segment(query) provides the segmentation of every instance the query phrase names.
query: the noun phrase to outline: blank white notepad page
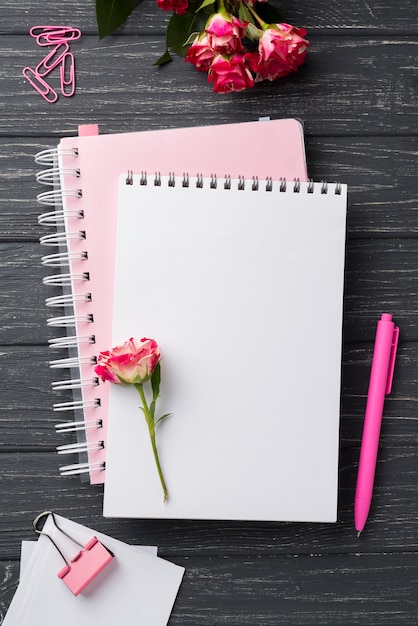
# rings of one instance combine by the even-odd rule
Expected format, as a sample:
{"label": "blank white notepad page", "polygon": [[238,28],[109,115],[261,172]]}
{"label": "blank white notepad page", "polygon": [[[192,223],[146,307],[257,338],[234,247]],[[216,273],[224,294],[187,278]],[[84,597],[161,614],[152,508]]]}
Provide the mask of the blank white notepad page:
{"label": "blank white notepad page", "polygon": [[346,209],[346,186],[286,183],[273,182],[270,192],[261,180],[257,191],[248,179],[243,190],[235,179],[227,190],[222,179],[211,189],[211,179],[190,179],[186,188],[180,176],[172,187],[165,176],[157,187],[150,176],[144,186],[137,175],[126,185],[126,174],[120,178],[113,330],[113,347],[132,336],[155,338],[162,352],[162,381],[156,414],[173,413],[157,427],[157,443],[169,493],[165,505],[138,396],[134,388],[111,385],[104,516],[299,521],[336,521],[337,507],[341,352]]}

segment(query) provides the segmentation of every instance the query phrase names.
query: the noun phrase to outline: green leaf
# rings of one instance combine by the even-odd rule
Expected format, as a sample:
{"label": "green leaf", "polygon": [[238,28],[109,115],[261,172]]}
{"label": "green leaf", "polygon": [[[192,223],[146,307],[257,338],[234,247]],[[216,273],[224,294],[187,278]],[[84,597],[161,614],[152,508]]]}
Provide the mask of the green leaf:
{"label": "green leaf", "polygon": [[264,32],[260,29],[258,29],[255,25],[250,23],[247,27],[246,31],[246,35],[250,41],[252,41],[259,40]]}
{"label": "green leaf", "polygon": [[245,3],[239,3],[238,14],[239,19],[242,21],[246,21],[252,23],[254,19],[253,15],[251,13]]}
{"label": "green leaf", "polygon": [[152,65],[157,66],[163,65],[173,60],[167,48],[165,51],[160,57],[160,58]]}
{"label": "green leaf", "polygon": [[198,10],[200,11],[202,9],[209,6],[213,6],[213,10],[210,12],[214,12],[214,10],[215,0],[204,0],[202,4],[200,6]]}
{"label": "green leaf", "polygon": [[150,408],[149,409],[151,415],[152,421],[154,421],[155,411],[156,403],[153,399],[150,404]]}
{"label": "green leaf", "polygon": [[156,425],[168,417],[172,415],[171,413],[166,413],[168,414],[165,414],[159,417],[155,423],[155,425]]}
{"label": "green leaf", "polygon": [[161,373],[160,362],[158,362],[154,369],[152,374],[151,377],[151,383],[153,395],[153,402],[155,403],[159,395],[160,384],[161,378]]}
{"label": "green leaf", "polygon": [[173,14],[170,20],[167,28],[166,41],[167,47],[180,56],[184,57],[187,52],[187,48],[185,45],[191,34],[195,32],[197,35],[204,27],[208,18],[204,10],[196,13],[188,13],[181,15]]}
{"label": "green leaf", "polygon": [[140,0],[95,0],[96,8],[96,16],[99,33],[99,38],[101,39],[109,35],[121,26],[127,19],[131,13],[136,7],[139,4]]}

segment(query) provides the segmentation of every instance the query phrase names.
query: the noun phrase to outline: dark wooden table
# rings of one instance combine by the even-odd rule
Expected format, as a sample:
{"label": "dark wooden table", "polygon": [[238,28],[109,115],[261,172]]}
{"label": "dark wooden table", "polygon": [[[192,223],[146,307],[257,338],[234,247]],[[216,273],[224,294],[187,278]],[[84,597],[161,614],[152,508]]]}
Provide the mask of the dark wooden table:
{"label": "dark wooden table", "polygon": [[[57,2],[34,0],[29,3],[2,0],[0,34],[0,209],[1,292],[0,535],[0,622],[6,612],[18,582],[20,540],[34,538],[31,523],[36,514],[47,508],[128,542],[158,544],[162,556],[186,567],[186,574],[169,624],[191,626],[305,624],[418,624],[418,356],[418,206],[417,165],[418,3],[414,0],[282,1],[286,21],[307,28],[311,46],[306,64],[293,76],[237,94],[215,95],[202,75],[179,59],[163,68],[151,67],[164,48],[165,16],[150,0],[145,0],[119,33],[99,42],[92,1]],[[39,150],[56,144],[61,136],[76,134],[78,123],[98,122],[103,133],[252,120],[264,116],[304,119],[309,173],[315,180],[339,180],[349,185],[348,233],[345,296],[339,514],[337,524],[229,523],[112,520],[101,517],[102,489],[58,476],[57,438],[51,406],[56,399],[50,387],[54,376],[45,363],[48,358],[44,276],[38,239],[45,231],[38,226],[34,155]],[[353,527],[353,496],[376,320],[383,311],[391,312],[402,330],[393,391],[386,401],[374,497],[367,529],[358,540]],[[22,67],[36,63],[40,51],[27,33],[32,25],[52,23],[80,26],[84,37],[72,46],[76,57],[78,86],[76,96],[48,105],[22,79]]]}

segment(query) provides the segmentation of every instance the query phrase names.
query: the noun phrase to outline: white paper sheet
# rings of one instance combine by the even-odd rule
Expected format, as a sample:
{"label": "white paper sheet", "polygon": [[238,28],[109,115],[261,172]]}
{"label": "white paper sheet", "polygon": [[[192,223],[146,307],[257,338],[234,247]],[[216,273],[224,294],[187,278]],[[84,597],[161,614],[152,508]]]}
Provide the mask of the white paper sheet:
{"label": "white paper sheet", "polygon": [[171,187],[165,177],[159,186],[141,184],[137,175],[129,186],[124,175],[120,182],[113,334],[113,347],[133,336],[155,338],[163,354],[161,392],[157,413],[174,413],[157,428],[157,442],[169,493],[168,502],[164,503],[138,395],[133,388],[111,384],[104,516],[123,517],[236,519],[333,522],[337,515],[340,386],[346,207],[346,188],[329,185],[326,194],[318,183],[311,194],[306,183],[296,193],[291,183],[284,192],[276,182],[271,191],[251,189],[251,180],[239,191],[235,180],[227,191],[220,180],[215,190],[205,178],[202,190],[193,178],[185,189],[180,178]]}

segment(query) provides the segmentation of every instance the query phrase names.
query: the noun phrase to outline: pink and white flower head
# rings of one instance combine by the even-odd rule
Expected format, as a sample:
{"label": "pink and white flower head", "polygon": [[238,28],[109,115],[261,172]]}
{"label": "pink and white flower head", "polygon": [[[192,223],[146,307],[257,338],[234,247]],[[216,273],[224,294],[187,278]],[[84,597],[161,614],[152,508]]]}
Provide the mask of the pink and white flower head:
{"label": "pink and white flower head", "polygon": [[259,41],[258,52],[254,53],[247,53],[246,58],[251,68],[256,75],[256,82],[262,80],[274,80],[279,77],[284,76],[298,69],[300,65],[304,62],[309,44],[308,40],[304,39],[306,33],[306,29],[300,29],[288,24],[277,24],[271,26],[265,30]]}
{"label": "pink and white flower head", "polygon": [[211,48],[218,54],[231,54],[242,51],[243,47],[242,42],[248,22],[241,22],[238,18],[227,13],[216,13],[211,16],[206,23],[205,30],[208,36],[208,42]]}
{"label": "pink and white flower head", "polygon": [[214,91],[218,93],[224,93],[237,92],[254,86],[254,81],[251,73],[247,66],[244,56],[237,53],[229,57],[220,55],[215,57],[208,73],[208,82],[213,82]]}
{"label": "pink and white flower head", "polygon": [[195,66],[199,71],[208,72],[213,60],[217,53],[212,48],[209,41],[209,35],[204,31],[197,36],[190,46],[185,56],[185,60]]}
{"label": "pink and white flower head", "polygon": [[103,380],[119,384],[141,384],[150,379],[155,368],[160,359],[160,352],[157,343],[152,339],[143,338],[139,340],[132,338],[122,344],[115,347],[111,350],[102,352],[99,355],[95,371]]}

